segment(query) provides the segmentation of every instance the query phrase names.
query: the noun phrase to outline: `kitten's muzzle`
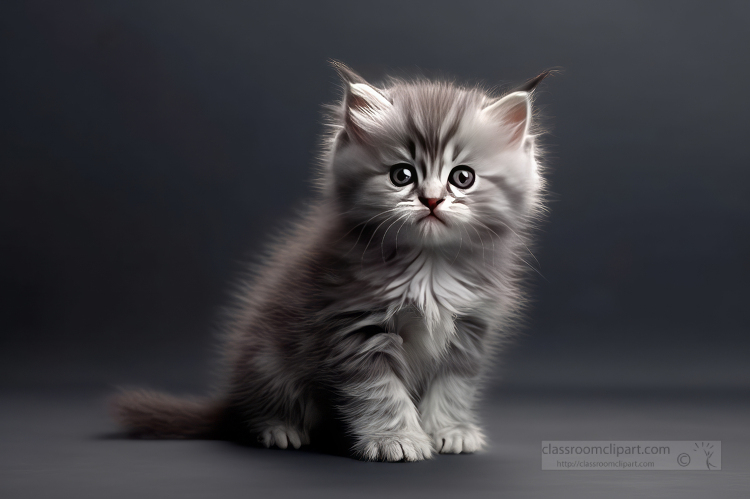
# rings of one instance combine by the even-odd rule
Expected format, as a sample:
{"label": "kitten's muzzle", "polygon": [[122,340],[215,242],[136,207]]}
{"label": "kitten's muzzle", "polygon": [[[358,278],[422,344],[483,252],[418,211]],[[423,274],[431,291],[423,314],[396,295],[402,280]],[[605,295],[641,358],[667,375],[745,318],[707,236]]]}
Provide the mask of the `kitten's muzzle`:
{"label": "kitten's muzzle", "polygon": [[445,224],[444,220],[443,220],[437,215],[435,210],[439,204],[443,202],[445,198],[437,199],[439,198],[425,198],[420,196],[418,198],[422,204],[429,208],[430,213],[421,219],[422,220],[428,219],[432,217]]}

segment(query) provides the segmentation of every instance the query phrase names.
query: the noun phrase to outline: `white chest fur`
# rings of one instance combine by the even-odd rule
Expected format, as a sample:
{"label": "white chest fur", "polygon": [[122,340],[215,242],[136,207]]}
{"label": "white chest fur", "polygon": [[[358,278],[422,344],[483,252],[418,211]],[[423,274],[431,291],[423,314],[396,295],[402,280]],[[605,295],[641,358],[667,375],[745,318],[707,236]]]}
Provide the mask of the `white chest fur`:
{"label": "white chest fur", "polygon": [[472,284],[468,278],[461,273],[461,268],[438,255],[423,252],[411,259],[409,264],[400,267],[396,266],[385,271],[378,292],[389,301],[389,307],[393,314],[393,328],[404,338],[406,346],[410,345],[428,357],[435,358],[441,355],[448,346],[455,332],[455,317],[472,308],[481,300],[476,291],[477,286]]}
{"label": "white chest fur", "polygon": [[475,292],[471,283],[461,272],[460,268],[438,255],[422,252],[404,266],[391,268],[386,273],[384,281],[380,286],[384,296],[400,308],[409,305],[416,307],[424,316],[428,323],[442,320],[445,314],[454,315],[471,307],[479,298]]}

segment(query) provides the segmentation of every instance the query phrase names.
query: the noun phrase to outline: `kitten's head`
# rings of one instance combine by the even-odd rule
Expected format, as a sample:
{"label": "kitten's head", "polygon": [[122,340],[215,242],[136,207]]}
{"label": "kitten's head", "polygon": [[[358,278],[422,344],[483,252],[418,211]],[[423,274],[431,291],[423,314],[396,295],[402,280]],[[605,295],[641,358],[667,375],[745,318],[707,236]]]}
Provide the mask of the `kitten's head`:
{"label": "kitten's head", "polygon": [[530,93],[536,82],[501,98],[494,98],[477,89],[457,87],[447,83],[426,81],[408,82],[395,81],[385,88],[376,88],[344,66],[336,64],[345,85],[345,98],[335,117],[334,134],[325,182],[327,194],[334,199],[348,227],[363,227],[371,237],[391,241],[397,236],[397,245],[431,247],[480,244],[517,227],[538,207],[541,182],[535,157],[534,136],[530,134],[531,120]]}

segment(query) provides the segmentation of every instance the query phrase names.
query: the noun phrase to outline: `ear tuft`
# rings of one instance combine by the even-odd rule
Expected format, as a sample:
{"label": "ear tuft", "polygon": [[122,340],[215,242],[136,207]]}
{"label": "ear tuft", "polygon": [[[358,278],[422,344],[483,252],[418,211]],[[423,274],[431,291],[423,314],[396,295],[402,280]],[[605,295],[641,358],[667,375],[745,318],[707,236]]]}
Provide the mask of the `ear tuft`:
{"label": "ear tuft", "polygon": [[519,86],[519,87],[514,90],[518,91],[530,93],[534,91],[537,86],[547,77],[552,74],[555,70],[550,69],[544,71],[534,78]]}
{"label": "ear tuft", "polygon": [[357,83],[366,83],[366,81],[360,76],[350,68],[341,62],[332,59],[328,61],[333,67],[343,82],[348,84]]}
{"label": "ear tuft", "polygon": [[513,145],[520,146],[528,134],[531,117],[531,108],[530,104],[529,93],[525,91],[515,91],[493,102],[483,109],[482,113],[492,120],[501,124],[508,129],[509,137],[509,142]]}

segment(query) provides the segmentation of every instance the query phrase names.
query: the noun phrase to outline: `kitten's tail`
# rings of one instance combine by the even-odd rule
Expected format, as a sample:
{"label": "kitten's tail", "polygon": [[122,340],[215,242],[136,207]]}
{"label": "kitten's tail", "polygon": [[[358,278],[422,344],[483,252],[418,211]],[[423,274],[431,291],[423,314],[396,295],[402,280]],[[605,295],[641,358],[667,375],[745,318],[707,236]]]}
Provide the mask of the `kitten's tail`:
{"label": "kitten's tail", "polygon": [[185,399],[147,390],[128,390],[115,395],[110,402],[111,413],[116,421],[132,436],[138,437],[171,439],[178,438],[212,438],[218,436],[225,411],[224,405],[209,399]]}

